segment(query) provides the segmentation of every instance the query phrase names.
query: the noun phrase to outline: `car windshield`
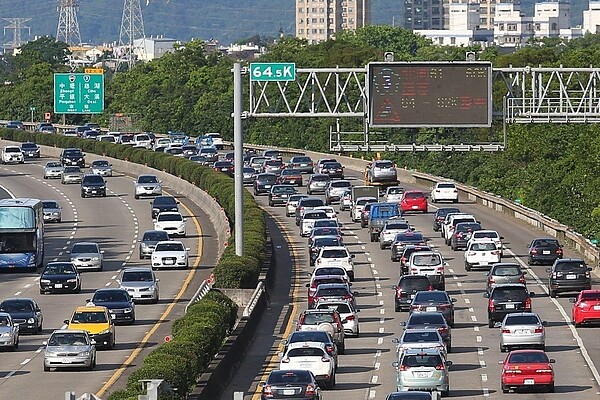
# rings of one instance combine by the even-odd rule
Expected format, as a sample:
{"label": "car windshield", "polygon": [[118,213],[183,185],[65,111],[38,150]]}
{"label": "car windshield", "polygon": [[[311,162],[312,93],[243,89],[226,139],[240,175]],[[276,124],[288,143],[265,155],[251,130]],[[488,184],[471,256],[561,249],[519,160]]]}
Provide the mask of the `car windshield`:
{"label": "car windshield", "polygon": [[387,194],[401,194],[404,192],[404,188],[400,187],[392,187],[387,189]]}
{"label": "car windshield", "polygon": [[520,267],[516,266],[499,266],[501,267],[496,267],[491,275],[498,276],[510,276],[521,275]]}
{"label": "car windshield", "polygon": [[411,233],[407,234],[401,233],[396,235],[395,240],[397,242],[420,242],[424,241],[423,236],[419,233]]}
{"label": "car windshield", "polygon": [[477,243],[472,243],[470,249],[472,251],[491,251],[496,250],[496,245],[493,243],[479,243],[475,242]]}
{"label": "car windshield", "polygon": [[423,198],[425,197],[424,193],[420,192],[407,192],[409,193],[405,193],[405,198],[408,199],[416,199]]}
{"label": "car windshield", "polygon": [[84,178],[84,183],[88,184],[92,183],[93,184],[100,184],[104,183],[104,181],[102,177],[98,175],[89,175]]}
{"label": "car windshield", "polygon": [[33,311],[33,304],[29,301],[10,300],[6,300],[0,304],[0,309],[9,312],[24,312]]}
{"label": "car windshield", "polygon": [[306,325],[317,325],[321,323],[334,323],[335,321],[333,315],[328,313],[307,313],[309,314],[305,314],[302,323]]}
{"label": "car windshield", "polygon": [[172,197],[166,196],[162,196],[164,197],[157,197],[154,201],[153,205],[156,206],[174,206],[177,204],[174,198]]}
{"label": "car windshield", "polygon": [[509,355],[508,362],[512,364],[517,364],[538,363],[547,363],[549,362],[548,358],[546,354],[542,352],[514,352]]}
{"label": "car windshield", "polygon": [[99,160],[97,161],[93,161],[92,164],[93,167],[109,167],[109,165],[108,161],[103,160]]}
{"label": "car windshield", "polygon": [[434,329],[430,331],[415,332],[407,331],[403,336],[403,342],[410,343],[434,342],[439,341],[439,334]]}
{"label": "car windshield", "polygon": [[200,151],[201,154],[215,154],[217,153],[216,149],[212,148],[202,148]]}
{"label": "car windshield", "polygon": [[259,175],[257,179],[259,182],[264,183],[275,183],[277,180],[277,176],[273,174],[266,174],[264,175]]}
{"label": "car windshield", "polygon": [[158,219],[156,219],[160,222],[171,221],[182,221],[183,219],[181,215],[180,214],[172,213],[174,214],[168,213],[162,213],[158,215]]}
{"label": "car windshield", "polygon": [[417,253],[413,256],[412,263],[415,266],[434,266],[439,265],[442,263],[441,256],[438,254],[433,254],[421,255]]}
{"label": "car windshield", "polygon": [[460,210],[456,208],[441,208],[437,210],[436,215],[439,217],[444,217],[449,214],[452,213],[456,213],[460,212]]}
{"label": "car windshield", "polygon": [[313,161],[309,157],[295,156],[297,157],[293,157],[293,162],[298,163],[309,163]]}
{"label": "car windshield", "polygon": [[538,239],[533,242],[532,246],[536,247],[558,247],[560,246],[558,241],[557,240],[549,239]]}
{"label": "car windshield", "polygon": [[51,168],[62,167],[61,163],[59,162],[48,162],[46,165],[46,167]]}
{"label": "car windshield", "polygon": [[333,227],[337,228],[338,226],[338,224],[336,220],[326,219],[324,220],[319,220],[315,221],[314,228]]}
{"label": "car windshield", "polygon": [[295,188],[294,188],[290,186],[277,186],[273,188],[273,193],[282,194],[280,193],[286,194],[290,194],[295,192]]}
{"label": "car windshield", "polygon": [[330,162],[328,163],[324,163],[323,166],[324,169],[335,169],[340,168],[342,167],[340,163],[336,162]]}
{"label": "car windshield", "polygon": [[409,229],[409,227],[408,223],[390,223],[386,224],[386,229],[391,230],[405,230]]}
{"label": "car windshield", "polygon": [[0,326],[9,326],[9,320],[8,316],[4,315],[0,315]]}
{"label": "car windshield", "polygon": [[21,146],[22,149],[37,149],[38,146],[34,143],[23,143]]}
{"label": "car windshield", "polygon": [[44,272],[44,274],[54,274],[58,275],[63,274],[76,274],[76,271],[74,267],[70,264],[52,264],[47,266]]}
{"label": "car windshield", "polygon": [[298,370],[296,371],[276,371],[271,373],[268,378],[267,383],[273,385],[273,384],[302,383],[308,383],[313,382],[309,371],[305,370]]}
{"label": "car windshield", "polygon": [[388,169],[393,167],[393,163],[390,161],[379,161],[381,162],[376,162],[375,165],[376,168],[384,168]]}
{"label": "car windshield", "polygon": [[504,325],[539,325],[540,322],[537,316],[531,315],[521,315],[509,314],[506,318]]}
{"label": "car windshield", "polygon": [[154,231],[152,232],[148,232],[144,233],[144,235],[142,241],[146,242],[147,241],[156,241],[169,240],[168,233],[164,231]]}
{"label": "car windshield", "polygon": [[158,179],[156,176],[148,175],[143,175],[138,177],[138,183],[146,184],[151,183],[158,183]]}
{"label": "car windshield", "polygon": [[413,367],[436,367],[443,364],[442,360],[439,354],[429,355],[407,355],[403,358],[402,365],[410,368]]}
{"label": "car windshield", "polygon": [[315,270],[315,276],[328,275],[344,275],[345,273],[345,269],[341,267],[323,267]]}
{"label": "car windshield", "polygon": [[298,170],[290,169],[284,169],[281,173],[282,176],[293,175],[300,175],[300,172]]}
{"label": "car windshield", "polygon": [[64,156],[71,157],[77,157],[81,156],[81,151],[79,150],[65,150],[64,152]]}
{"label": "car windshield", "polygon": [[81,171],[79,167],[75,166],[68,166],[64,168],[64,172],[67,173],[81,173]]}
{"label": "car windshield", "polygon": [[499,237],[498,233],[496,232],[489,232],[483,231],[485,232],[479,232],[477,231],[473,233],[473,238],[489,238],[494,239]]}
{"label": "car windshield", "polygon": [[324,212],[320,211],[318,212],[306,212],[303,217],[306,220],[312,220],[325,219],[327,218],[327,214]]}
{"label": "car windshield", "polygon": [[330,288],[326,287],[324,288],[317,288],[317,296],[335,296],[335,297],[347,295],[348,294],[348,290],[344,287],[336,287]]}
{"label": "car windshield", "polygon": [[419,302],[443,302],[448,303],[449,301],[447,294],[443,291],[423,291],[425,292],[420,292],[415,295],[414,301]]}
{"label": "car windshield", "polygon": [[323,200],[319,199],[305,199],[307,200],[302,200],[302,201],[301,205],[305,207],[314,207],[323,206]]}
{"label": "car windshield", "polygon": [[425,290],[429,290],[430,284],[428,277],[423,277],[426,279],[415,279],[401,278],[401,279],[398,285],[403,291]]}
{"label": "car windshield", "polygon": [[77,323],[106,323],[108,322],[106,314],[102,311],[87,311],[85,312],[77,312],[73,315],[72,322]]}
{"label": "car windshield", "polygon": [[581,300],[586,301],[584,300],[589,300],[600,301],[600,292],[583,292],[581,296]]}
{"label": "car windshield", "polygon": [[290,336],[289,343],[304,342],[310,341],[323,342],[332,342],[326,331],[296,331]]}
{"label": "car windshield", "polygon": [[5,150],[5,152],[9,153],[12,152],[20,152],[21,150],[20,148],[16,147],[6,147]]}
{"label": "car windshield", "polygon": [[91,301],[95,303],[98,302],[127,302],[128,298],[126,292],[119,290],[114,291],[97,291]]}
{"label": "car windshield", "polygon": [[475,231],[480,229],[481,227],[479,224],[475,223],[459,223],[457,224],[456,225],[456,232],[462,232]]}
{"label": "car windshield", "polygon": [[122,282],[154,282],[152,271],[124,271],[122,278]]}
{"label": "car windshield", "polygon": [[321,182],[325,182],[330,180],[329,176],[325,175],[316,175],[311,178],[311,181]]}
{"label": "car windshield", "polygon": [[334,181],[330,183],[330,187],[341,188],[346,188],[351,187],[351,183],[347,181]]}
{"label": "car windshield", "polygon": [[582,271],[586,269],[586,265],[582,262],[581,261],[577,261],[575,262],[560,262],[555,265],[554,271],[557,272],[580,271]]}
{"label": "car windshield", "polygon": [[309,347],[301,347],[303,348],[298,348],[289,350],[287,354],[288,359],[289,358],[294,357],[322,357],[325,355],[323,350],[319,348]]}
{"label": "car windshield", "polygon": [[452,183],[439,183],[437,186],[437,188],[442,189],[454,189],[455,187],[456,186]]}
{"label": "car windshield", "polygon": [[88,341],[86,335],[82,333],[54,333],[48,342],[48,346],[83,346],[88,345]]}
{"label": "car windshield", "polygon": [[161,243],[156,245],[155,252],[159,252],[163,251],[168,252],[175,251],[173,252],[180,251],[184,251],[184,249],[183,244],[179,243]]}
{"label": "car windshield", "polygon": [[72,248],[71,253],[97,253],[99,252],[97,246],[93,244],[75,244]]}
{"label": "car windshield", "polygon": [[55,209],[59,208],[59,206],[57,202],[53,201],[43,201],[42,204],[44,209]]}
{"label": "car windshield", "polygon": [[348,255],[347,250],[343,249],[324,249],[321,254],[322,259],[323,258],[341,258],[348,257]]}
{"label": "car windshield", "polygon": [[370,198],[367,198],[363,199],[358,199],[356,203],[358,205],[363,205],[363,206],[370,202],[374,201],[374,199]]}

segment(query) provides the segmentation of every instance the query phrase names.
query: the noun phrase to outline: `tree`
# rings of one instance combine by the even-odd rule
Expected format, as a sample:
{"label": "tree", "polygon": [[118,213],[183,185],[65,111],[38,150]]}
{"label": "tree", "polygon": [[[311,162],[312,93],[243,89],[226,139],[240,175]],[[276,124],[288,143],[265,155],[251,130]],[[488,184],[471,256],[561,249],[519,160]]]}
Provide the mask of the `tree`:
{"label": "tree", "polygon": [[35,64],[42,63],[47,63],[54,69],[64,68],[70,54],[72,53],[68,50],[68,46],[65,42],[56,41],[52,36],[44,36],[36,40],[29,42],[20,47],[20,53],[14,57],[19,68],[25,69]]}

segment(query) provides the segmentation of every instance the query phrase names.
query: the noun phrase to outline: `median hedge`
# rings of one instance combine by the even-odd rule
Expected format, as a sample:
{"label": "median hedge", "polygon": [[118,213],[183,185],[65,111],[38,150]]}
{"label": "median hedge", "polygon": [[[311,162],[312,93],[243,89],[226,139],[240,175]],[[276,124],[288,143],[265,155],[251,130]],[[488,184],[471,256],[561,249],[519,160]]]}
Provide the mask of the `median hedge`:
{"label": "median hedge", "polygon": [[[187,313],[173,323],[172,332],[173,340],[157,347],[145,358],[141,366],[129,376],[127,388],[110,394],[109,400],[137,399],[137,394],[143,394],[139,379],[164,379],[174,390],[171,394],[161,394],[160,399],[182,399],[194,386],[197,378],[206,368],[223,343],[235,323],[237,315],[237,305],[220,292],[213,290],[199,302],[189,307]],[[229,219],[231,231],[234,224],[234,181],[228,176],[185,159],[129,146],[50,134],[37,133],[11,129],[1,129],[0,134],[3,139],[24,142],[31,141],[39,144],[63,148],[78,147],[87,152],[146,165],[177,176],[203,189],[221,205]],[[235,255],[235,245],[231,235],[228,245],[214,270],[216,288],[253,288],[257,285],[260,268],[266,256],[266,227],[264,213],[252,196],[245,190],[244,197],[244,257]]]}

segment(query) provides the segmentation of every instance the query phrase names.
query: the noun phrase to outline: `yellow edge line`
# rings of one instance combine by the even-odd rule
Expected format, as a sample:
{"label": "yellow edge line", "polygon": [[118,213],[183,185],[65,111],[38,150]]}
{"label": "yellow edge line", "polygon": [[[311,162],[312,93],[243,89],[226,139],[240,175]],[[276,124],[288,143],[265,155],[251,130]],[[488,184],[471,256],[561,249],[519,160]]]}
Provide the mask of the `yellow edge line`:
{"label": "yellow edge line", "polygon": [[[180,290],[164,312],[127,359],[125,361],[114,373],[96,394],[97,397],[102,397],[107,391],[121,376],[125,370],[135,359],[140,353],[150,338],[169,315],[173,308],[186,291],[194,276],[201,259],[203,246],[202,229],[196,217],[192,217],[198,234],[198,255]],[[190,216],[194,216],[193,212],[181,202],[181,206],[187,211]]]}
{"label": "yellow edge line", "polygon": [[[294,273],[292,278],[293,280],[294,289],[292,293],[292,304],[290,316],[288,320],[284,334],[284,338],[288,337],[293,329],[298,306],[299,274],[299,270],[296,261],[299,257],[295,247],[291,247],[292,260],[293,266],[292,266]],[[275,369],[279,355],[278,353],[283,350],[284,345],[280,343],[276,352],[270,358],[264,372],[258,382],[265,382],[271,371]],[[293,241],[289,234],[289,231],[282,226],[279,221],[275,220],[287,242],[290,246],[293,242]],[[258,384],[251,400],[260,400],[262,389]]]}

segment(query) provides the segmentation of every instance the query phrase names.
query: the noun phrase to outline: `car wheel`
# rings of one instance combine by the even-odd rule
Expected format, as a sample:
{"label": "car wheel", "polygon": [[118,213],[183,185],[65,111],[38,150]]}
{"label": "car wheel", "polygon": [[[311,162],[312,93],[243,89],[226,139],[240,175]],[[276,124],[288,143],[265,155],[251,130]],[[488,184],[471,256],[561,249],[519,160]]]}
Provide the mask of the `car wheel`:
{"label": "car wheel", "polygon": [[377,237],[377,235],[372,233],[370,235],[370,242],[375,242]]}
{"label": "car wheel", "polygon": [[383,249],[384,251],[385,247],[381,241],[379,245],[379,246],[382,251]]}
{"label": "car wheel", "polygon": [[547,385],[547,391],[550,393],[554,393],[555,391],[555,387],[554,383]]}
{"label": "car wheel", "polygon": [[46,292],[44,290],[40,289],[39,291],[40,295],[44,295]]}
{"label": "car wheel", "polygon": [[488,318],[488,327],[490,328],[494,328],[495,326],[495,321],[492,319]]}
{"label": "car wheel", "polygon": [[504,346],[500,345],[500,349],[501,353],[504,353],[508,351],[508,347],[506,346]]}
{"label": "car wheel", "polygon": [[48,179],[48,177],[46,176],[44,176],[43,179]]}
{"label": "car wheel", "polygon": [[549,296],[552,298],[556,298],[557,296],[557,292],[553,290],[550,290],[549,292]]}
{"label": "car wheel", "polygon": [[345,354],[345,342],[342,342],[341,346],[338,347],[338,351],[341,355]]}
{"label": "car wheel", "polygon": [[450,246],[453,251],[457,251],[459,249],[451,242]]}
{"label": "car wheel", "polygon": [[44,366],[43,368],[44,372],[48,372],[50,371],[50,367],[49,367],[45,365]]}
{"label": "car wheel", "polygon": [[469,272],[470,270],[471,272],[471,266],[466,263],[465,264],[465,271]]}
{"label": "car wheel", "polygon": [[506,394],[509,393],[509,388],[507,387],[503,384],[501,384],[501,387],[502,393]]}
{"label": "car wheel", "polygon": [[272,207],[274,206],[274,203],[271,201],[269,201],[269,206]]}
{"label": "car wheel", "polygon": [[441,397],[449,397],[449,390],[444,390],[446,391],[441,391]]}
{"label": "car wheel", "polygon": [[134,194],[134,197],[137,201],[140,197],[140,196],[136,194]]}

